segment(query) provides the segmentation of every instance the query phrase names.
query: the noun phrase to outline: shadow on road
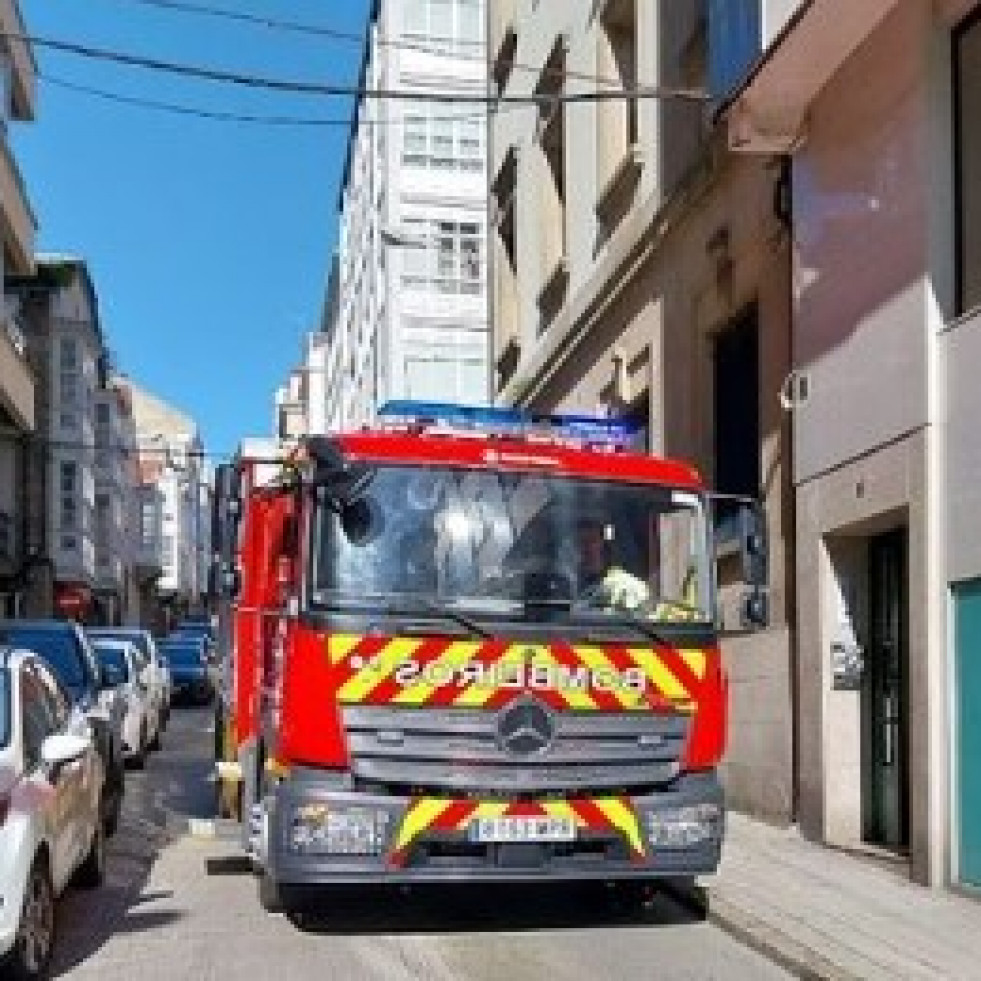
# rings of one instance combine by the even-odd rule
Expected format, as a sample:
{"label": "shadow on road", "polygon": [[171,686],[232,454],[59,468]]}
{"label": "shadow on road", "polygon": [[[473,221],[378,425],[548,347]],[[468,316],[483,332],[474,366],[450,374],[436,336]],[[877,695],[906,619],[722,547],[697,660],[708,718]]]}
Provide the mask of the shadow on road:
{"label": "shadow on road", "polygon": [[704,912],[660,890],[641,897],[635,888],[616,889],[602,884],[552,884],[479,886],[447,885],[416,887],[406,890],[391,888],[354,889],[349,887],[318,891],[305,897],[302,905],[290,915],[291,922],[304,932],[327,935],[364,935],[528,932],[620,927],[624,928],[672,926],[694,923],[704,918]]}
{"label": "shadow on road", "polygon": [[187,818],[213,816],[214,794],[207,778],[211,767],[201,751],[201,733],[205,718],[204,714],[175,712],[163,737],[163,750],[149,756],[145,771],[127,771],[123,811],[118,832],[108,843],[106,880],[101,888],[93,892],[69,889],[61,899],[57,910],[58,934],[52,966],[52,976],[64,976],[87,961],[114,936],[149,932],[171,924],[185,915],[179,910],[150,907],[154,903],[174,899],[170,891],[144,891],[152,868],[159,855],[179,838]]}

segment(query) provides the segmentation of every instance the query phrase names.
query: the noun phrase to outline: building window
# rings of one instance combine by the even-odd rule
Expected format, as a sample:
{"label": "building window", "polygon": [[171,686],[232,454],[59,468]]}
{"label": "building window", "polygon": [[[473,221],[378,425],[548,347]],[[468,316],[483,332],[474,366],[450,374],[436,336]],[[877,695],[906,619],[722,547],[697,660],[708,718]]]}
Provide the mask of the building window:
{"label": "building window", "polygon": [[955,125],[957,184],[957,219],[956,230],[958,305],[960,313],[981,306],[981,130],[976,123],[981,114],[981,10],[975,12],[955,31]]}
{"label": "building window", "polygon": [[63,530],[76,530],[78,518],[77,509],[78,481],[78,465],[73,461],[62,461],[60,465],[60,496],[59,527]]}
{"label": "building window", "polygon": [[468,117],[454,118],[438,115],[413,114],[404,116],[402,162],[404,167],[442,171],[482,172],[484,167],[484,124],[482,120]]}
{"label": "building window", "polygon": [[77,491],[78,469],[77,463],[73,461],[63,461],[60,466],[60,482],[62,494],[75,494]]}
{"label": "building window", "polygon": [[78,345],[75,338],[67,337],[62,337],[59,345],[60,353],[60,366],[62,370],[68,369],[73,370],[77,370],[79,366],[78,353]]}
{"label": "building window", "polygon": [[484,274],[484,227],[478,222],[463,222],[448,220],[407,217],[403,222],[407,236],[420,245],[404,250],[402,285],[410,290],[429,291],[452,295],[479,295],[483,292]]}
{"label": "building window", "polygon": [[483,0],[412,0],[404,5],[403,33],[408,37],[440,41],[445,46],[467,49],[483,46]]}
{"label": "building window", "polygon": [[62,535],[60,539],[60,546],[62,551],[69,552],[76,551],[78,547],[78,540],[76,536],[72,535]]}

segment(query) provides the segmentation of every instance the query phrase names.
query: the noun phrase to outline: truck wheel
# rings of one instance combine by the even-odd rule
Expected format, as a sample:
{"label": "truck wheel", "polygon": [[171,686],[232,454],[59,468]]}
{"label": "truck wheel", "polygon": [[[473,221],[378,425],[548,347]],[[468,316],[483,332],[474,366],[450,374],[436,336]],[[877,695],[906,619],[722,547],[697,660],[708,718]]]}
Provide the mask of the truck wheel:
{"label": "truck wheel", "polygon": [[266,871],[262,870],[259,875],[258,884],[258,893],[260,905],[267,913],[283,913],[283,907],[280,892],[277,884]]}
{"label": "truck wheel", "polygon": [[46,862],[39,855],[30,869],[13,947],[5,964],[11,977],[24,981],[45,978],[53,950],[55,931],[54,895]]}

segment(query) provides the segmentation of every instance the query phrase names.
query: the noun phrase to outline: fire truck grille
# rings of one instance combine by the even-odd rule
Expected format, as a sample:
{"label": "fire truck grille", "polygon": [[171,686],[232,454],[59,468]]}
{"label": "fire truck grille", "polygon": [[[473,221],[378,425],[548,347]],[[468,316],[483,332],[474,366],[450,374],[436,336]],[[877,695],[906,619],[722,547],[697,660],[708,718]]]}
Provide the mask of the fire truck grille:
{"label": "fire truck grille", "polygon": [[542,732],[535,732],[535,719],[517,721],[510,729],[501,712],[464,709],[413,709],[357,706],[342,709],[353,775],[359,781],[391,787],[473,794],[573,793],[646,787],[666,784],[677,775],[690,720],[682,715],[643,713],[563,712],[549,716]]}

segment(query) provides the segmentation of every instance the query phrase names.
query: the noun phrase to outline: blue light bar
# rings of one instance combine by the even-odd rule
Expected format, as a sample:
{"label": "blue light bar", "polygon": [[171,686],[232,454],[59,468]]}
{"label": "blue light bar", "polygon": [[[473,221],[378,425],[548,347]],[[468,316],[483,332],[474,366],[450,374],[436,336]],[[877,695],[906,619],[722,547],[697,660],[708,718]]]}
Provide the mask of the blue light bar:
{"label": "blue light bar", "polygon": [[379,409],[378,416],[383,419],[400,419],[421,424],[443,424],[488,432],[523,434],[536,431],[546,431],[552,434],[587,442],[602,442],[623,445],[628,443],[640,433],[640,426],[633,420],[572,414],[549,414],[510,408],[470,406],[444,403],[403,400],[395,400],[387,403]]}

